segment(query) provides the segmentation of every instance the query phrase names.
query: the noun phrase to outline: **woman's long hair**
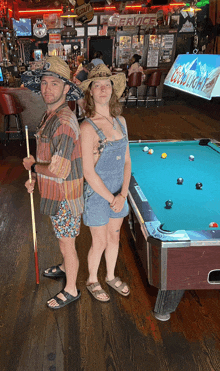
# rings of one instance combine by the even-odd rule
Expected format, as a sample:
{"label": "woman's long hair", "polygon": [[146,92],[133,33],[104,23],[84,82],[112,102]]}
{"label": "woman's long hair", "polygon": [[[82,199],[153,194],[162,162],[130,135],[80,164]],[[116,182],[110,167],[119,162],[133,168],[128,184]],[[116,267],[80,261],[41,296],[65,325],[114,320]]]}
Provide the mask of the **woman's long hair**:
{"label": "woman's long hair", "polygon": [[[112,94],[109,102],[109,106],[110,114],[112,117],[116,117],[122,114],[122,106],[119,101],[115,93],[114,88],[113,86],[112,89]],[[95,104],[90,92],[91,92],[91,87],[92,83],[91,83],[85,93],[85,99],[86,103],[84,108],[85,112],[85,114],[87,117],[91,117],[95,116]]]}

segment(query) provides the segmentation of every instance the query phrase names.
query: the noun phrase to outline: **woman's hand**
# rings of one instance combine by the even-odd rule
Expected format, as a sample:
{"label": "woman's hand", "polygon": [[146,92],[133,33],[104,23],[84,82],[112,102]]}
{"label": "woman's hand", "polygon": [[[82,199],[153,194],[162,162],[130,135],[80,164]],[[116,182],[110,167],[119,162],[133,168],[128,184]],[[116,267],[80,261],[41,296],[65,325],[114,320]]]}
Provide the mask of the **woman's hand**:
{"label": "woman's hand", "polygon": [[112,203],[111,202],[110,206],[114,212],[118,213],[122,210],[124,206],[125,200],[119,193],[114,199]]}
{"label": "woman's hand", "polygon": [[32,178],[32,179],[31,183],[30,180],[28,180],[25,182],[25,186],[27,189],[28,193],[33,193],[36,181],[36,178]]}

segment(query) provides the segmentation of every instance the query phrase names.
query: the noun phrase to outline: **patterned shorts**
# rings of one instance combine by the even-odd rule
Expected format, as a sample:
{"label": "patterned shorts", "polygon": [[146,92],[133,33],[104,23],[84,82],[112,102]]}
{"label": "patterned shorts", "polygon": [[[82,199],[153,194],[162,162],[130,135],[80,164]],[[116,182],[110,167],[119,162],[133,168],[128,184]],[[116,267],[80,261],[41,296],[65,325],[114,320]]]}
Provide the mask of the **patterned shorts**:
{"label": "patterned shorts", "polygon": [[74,238],[74,237],[78,236],[80,232],[81,216],[73,217],[73,216],[66,200],[63,200],[60,204],[59,210],[55,216],[50,216],[53,226],[55,234],[57,238],[70,237]]}

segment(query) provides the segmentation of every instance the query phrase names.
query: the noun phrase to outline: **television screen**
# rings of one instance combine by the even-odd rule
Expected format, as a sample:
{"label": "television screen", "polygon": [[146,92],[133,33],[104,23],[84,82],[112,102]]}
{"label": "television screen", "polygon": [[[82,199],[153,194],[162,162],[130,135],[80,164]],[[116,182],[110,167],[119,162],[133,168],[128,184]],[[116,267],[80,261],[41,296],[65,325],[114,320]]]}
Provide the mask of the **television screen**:
{"label": "television screen", "polygon": [[17,37],[22,36],[32,36],[32,32],[31,19],[27,18],[20,18],[19,21],[12,19],[13,21],[13,29],[16,33],[16,35]]}
{"label": "television screen", "polygon": [[0,66],[0,83],[4,81],[3,76],[2,68]]}

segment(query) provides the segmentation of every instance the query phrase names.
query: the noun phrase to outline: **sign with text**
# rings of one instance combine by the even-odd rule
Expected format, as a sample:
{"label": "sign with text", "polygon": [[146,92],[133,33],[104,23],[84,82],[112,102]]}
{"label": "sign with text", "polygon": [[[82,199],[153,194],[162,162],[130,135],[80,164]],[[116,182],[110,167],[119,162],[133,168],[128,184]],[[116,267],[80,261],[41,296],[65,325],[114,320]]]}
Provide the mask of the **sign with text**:
{"label": "sign with text", "polygon": [[93,8],[89,2],[87,3],[86,4],[84,0],[76,0],[75,13],[76,11],[77,17],[77,21],[83,24],[88,23],[92,20],[94,16],[94,12]]}
{"label": "sign with text", "polygon": [[220,97],[220,55],[190,54],[186,54],[182,55],[178,55],[174,63],[166,77],[164,84],[166,85],[189,93],[209,100],[213,97]]}
{"label": "sign with text", "polygon": [[156,21],[156,14],[142,14],[138,15],[114,15],[109,17],[108,22],[108,26],[111,27],[116,27],[114,26],[121,27],[147,26],[151,26],[155,25]]}
{"label": "sign with text", "polygon": [[61,34],[49,34],[49,43],[61,43]]}

